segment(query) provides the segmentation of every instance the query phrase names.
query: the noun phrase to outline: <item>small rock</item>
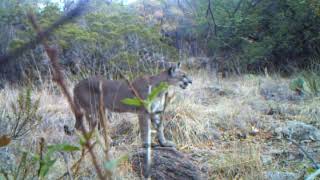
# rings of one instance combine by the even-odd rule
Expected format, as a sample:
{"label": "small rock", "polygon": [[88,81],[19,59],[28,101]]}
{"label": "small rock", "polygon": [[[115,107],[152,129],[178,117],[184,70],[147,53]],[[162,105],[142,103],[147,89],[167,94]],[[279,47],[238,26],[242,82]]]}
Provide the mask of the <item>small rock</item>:
{"label": "small rock", "polygon": [[302,98],[298,95],[296,95],[294,91],[291,91],[288,85],[289,84],[285,84],[271,81],[265,81],[267,82],[263,82],[261,86],[260,93],[266,100],[283,101],[294,101],[299,100]]}
{"label": "small rock", "polygon": [[232,90],[226,89],[221,88],[223,87],[217,86],[210,86],[212,87],[207,87],[204,89],[212,95],[219,96],[224,96],[233,95],[235,94]]}
{"label": "small rock", "polygon": [[271,180],[293,180],[297,179],[297,175],[296,173],[288,172],[272,171],[267,171],[265,174],[266,179]]}
{"label": "small rock", "polygon": [[272,156],[268,155],[261,155],[261,157],[260,158],[263,165],[268,165],[272,164],[272,159],[273,161]]}
{"label": "small rock", "polygon": [[[153,149],[152,154],[152,163],[150,173],[151,179],[160,180],[168,179],[173,180],[183,180],[188,179],[192,180],[209,179],[201,173],[200,166],[195,162],[186,154],[180,152],[173,148],[163,147],[158,147]],[[145,153],[146,155],[145,149],[136,149],[129,158],[129,162],[131,162],[133,170],[137,173],[138,176],[142,176],[144,171],[143,162],[145,162]]]}
{"label": "small rock", "polygon": [[[9,172],[13,172],[13,171],[15,167],[15,156],[12,154],[3,150],[0,150],[0,171],[3,171],[9,173]],[[3,149],[5,149],[4,147]]]}
{"label": "small rock", "polygon": [[270,105],[269,105],[264,101],[266,100],[258,99],[257,100],[250,102],[249,103],[249,104],[253,110],[260,112],[264,114],[268,114],[269,113],[271,108],[270,109]]}
{"label": "small rock", "polygon": [[247,134],[244,132],[237,132],[237,134],[236,135],[238,139],[246,139],[247,138]]}

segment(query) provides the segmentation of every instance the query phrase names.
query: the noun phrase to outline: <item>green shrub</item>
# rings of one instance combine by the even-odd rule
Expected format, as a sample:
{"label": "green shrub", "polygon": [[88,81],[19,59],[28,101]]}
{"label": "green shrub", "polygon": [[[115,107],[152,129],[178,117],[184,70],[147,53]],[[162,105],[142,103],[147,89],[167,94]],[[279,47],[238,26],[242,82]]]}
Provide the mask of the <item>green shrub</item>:
{"label": "green shrub", "polygon": [[19,94],[17,100],[13,102],[11,102],[11,113],[7,117],[11,125],[11,130],[10,135],[11,139],[18,139],[28,134],[32,129],[36,128],[41,121],[42,120],[42,116],[38,113],[40,99],[32,100],[31,93],[32,95],[31,88],[26,88],[28,89],[23,89]]}
{"label": "green shrub", "polygon": [[320,76],[317,74],[313,72],[304,72],[295,79],[291,81],[289,86],[291,90],[298,92],[300,94],[311,96],[319,96],[320,94]]}

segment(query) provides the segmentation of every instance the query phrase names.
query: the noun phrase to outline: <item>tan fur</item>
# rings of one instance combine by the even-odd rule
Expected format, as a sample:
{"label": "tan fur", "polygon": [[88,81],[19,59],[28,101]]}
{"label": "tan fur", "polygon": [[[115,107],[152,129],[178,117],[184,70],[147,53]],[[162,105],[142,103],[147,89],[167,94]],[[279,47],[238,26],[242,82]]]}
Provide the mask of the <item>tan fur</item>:
{"label": "tan fur", "polygon": [[[99,83],[102,82],[103,99],[105,108],[112,112],[129,112],[138,114],[141,136],[143,143],[146,143],[147,135],[149,131],[148,126],[150,117],[158,132],[159,143],[165,146],[165,139],[163,135],[163,127],[160,114],[165,106],[166,92],[160,94],[154,104],[154,114],[148,114],[144,107],[136,107],[125,104],[121,101],[126,98],[134,98],[135,96],[133,89],[137,92],[142,99],[146,99],[149,93],[149,87],[153,88],[157,86],[162,82],[166,82],[170,85],[180,85],[181,88],[185,89],[187,85],[191,83],[191,80],[187,77],[185,73],[179,70],[179,66],[175,66],[154,76],[143,76],[136,79],[131,83],[133,88],[124,80],[107,80],[100,76],[91,77],[81,81],[74,87],[74,101],[77,109],[81,109],[84,113],[91,129],[97,125],[97,119],[99,107],[99,98],[100,96]],[[83,117],[76,117],[75,129],[80,129],[83,125]]]}

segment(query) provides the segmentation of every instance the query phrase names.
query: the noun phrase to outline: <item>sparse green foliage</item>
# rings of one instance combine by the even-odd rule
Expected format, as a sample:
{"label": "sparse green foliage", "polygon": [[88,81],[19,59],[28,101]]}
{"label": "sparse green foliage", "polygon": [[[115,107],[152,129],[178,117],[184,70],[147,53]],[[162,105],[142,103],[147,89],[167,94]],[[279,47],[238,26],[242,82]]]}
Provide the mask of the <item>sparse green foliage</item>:
{"label": "sparse green foliage", "polygon": [[27,179],[37,177],[41,179],[45,179],[48,174],[56,161],[57,161],[54,154],[58,152],[69,152],[76,151],[80,150],[80,148],[76,146],[68,144],[54,144],[56,145],[52,145],[48,146],[46,152],[40,152],[43,154],[41,159],[41,155],[37,153],[35,154],[31,152],[26,151],[22,151],[20,160],[16,168],[11,172],[3,172],[5,171],[0,172],[0,176],[2,174],[6,174],[6,176],[15,180],[20,179]]}
{"label": "sparse green foliage", "polygon": [[304,79],[303,79],[300,77],[299,77],[295,79],[290,82],[289,87],[291,90],[296,91],[299,93],[303,93],[304,89],[303,91],[304,87]]}
{"label": "sparse green foliage", "polygon": [[17,101],[11,103],[11,108],[12,114],[8,115],[9,120],[12,124],[11,128],[10,137],[13,139],[17,139],[22,137],[26,135],[27,134],[39,124],[42,119],[42,117],[38,112],[40,99],[34,100],[32,100],[31,88],[26,88],[28,89],[23,89],[19,94],[17,100]]}
{"label": "sparse green foliage", "polygon": [[118,165],[124,161],[127,161],[129,157],[128,155],[124,155],[124,156],[119,157],[121,158],[114,159],[104,163],[104,168],[110,171],[114,170]]}
{"label": "sparse green foliage", "polygon": [[168,84],[164,82],[163,82],[151,90],[151,92],[145,100],[137,98],[138,97],[132,98],[127,98],[122,100],[121,102],[128,105],[132,106],[141,107],[143,105],[149,113],[153,113],[151,111],[151,106],[152,104],[159,94],[167,90],[168,88]]}
{"label": "sparse green foliage", "polygon": [[58,159],[54,159],[53,157],[54,153],[59,152],[68,152],[77,151],[81,149],[79,147],[68,144],[54,144],[56,145],[51,145],[47,147],[47,151],[44,156],[43,154],[43,159],[40,159],[39,156],[35,156],[35,159],[39,161],[40,162],[39,177],[43,179],[45,178],[45,177],[56,161]]}
{"label": "sparse green foliage", "polygon": [[142,103],[141,100],[139,98],[135,97],[136,98],[127,98],[122,100],[122,103],[132,106],[134,106],[139,107],[143,105],[143,101]]}
{"label": "sparse green foliage", "polygon": [[303,74],[304,82],[304,91],[308,94],[312,96],[318,96],[320,93],[320,77],[316,74],[312,72],[307,72]]}
{"label": "sparse green foliage", "polygon": [[294,91],[297,91],[303,94],[310,96],[319,96],[320,92],[320,76],[313,72],[303,72],[302,74],[295,79],[290,82],[290,89]]}

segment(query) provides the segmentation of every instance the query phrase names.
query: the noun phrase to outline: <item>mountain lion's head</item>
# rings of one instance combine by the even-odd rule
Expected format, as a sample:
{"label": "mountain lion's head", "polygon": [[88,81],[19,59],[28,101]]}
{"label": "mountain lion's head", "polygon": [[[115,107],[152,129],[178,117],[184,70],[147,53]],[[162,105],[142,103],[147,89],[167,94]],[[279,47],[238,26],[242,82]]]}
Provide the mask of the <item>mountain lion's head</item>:
{"label": "mountain lion's head", "polygon": [[180,69],[181,65],[180,61],[177,65],[171,66],[168,70],[168,82],[170,85],[174,85],[179,84],[180,88],[185,89],[190,84],[192,84],[192,80],[187,76],[187,74]]}

